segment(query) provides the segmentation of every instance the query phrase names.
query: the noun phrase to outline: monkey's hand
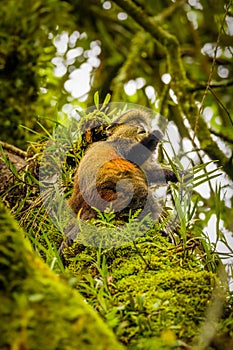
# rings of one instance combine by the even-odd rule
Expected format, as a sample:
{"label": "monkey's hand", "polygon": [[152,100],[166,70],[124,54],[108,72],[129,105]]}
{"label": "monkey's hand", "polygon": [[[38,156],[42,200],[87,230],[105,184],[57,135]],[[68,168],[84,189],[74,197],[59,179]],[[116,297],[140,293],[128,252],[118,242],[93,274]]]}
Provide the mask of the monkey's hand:
{"label": "monkey's hand", "polygon": [[128,160],[134,163],[139,166],[140,166],[150,157],[152,153],[156,148],[158,144],[161,140],[163,138],[163,134],[158,130],[155,130],[147,136],[145,137],[138,143],[132,147],[127,155],[127,160]]}
{"label": "monkey's hand", "polygon": [[152,152],[155,150],[158,144],[162,139],[163,138],[163,134],[158,130],[155,130],[147,136],[142,139],[140,143],[142,145]]}

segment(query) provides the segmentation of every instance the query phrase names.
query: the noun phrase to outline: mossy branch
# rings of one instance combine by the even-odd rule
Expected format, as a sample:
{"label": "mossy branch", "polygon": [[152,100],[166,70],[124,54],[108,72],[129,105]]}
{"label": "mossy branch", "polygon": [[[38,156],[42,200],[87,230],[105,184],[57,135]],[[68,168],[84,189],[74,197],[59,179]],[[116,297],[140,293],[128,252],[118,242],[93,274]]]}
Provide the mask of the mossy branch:
{"label": "mossy branch", "polygon": [[82,296],[57,277],[33,252],[28,241],[25,241],[24,234],[4,206],[0,202],[0,223],[1,227],[0,244],[0,299],[1,303],[0,314],[1,321],[0,326],[0,349],[17,349],[50,350],[61,349],[65,350],[76,349],[88,350],[119,349],[123,350],[123,346],[117,342],[113,334],[90,306],[84,303]]}
{"label": "mossy branch", "polygon": [[[209,88],[214,89],[220,89],[228,87],[233,86],[233,79],[227,79],[222,81],[216,82],[214,82],[210,83]],[[206,82],[200,82],[196,84],[194,84],[196,85],[191,87],[187,90],[190,92],[203,91],[206,89]]]}

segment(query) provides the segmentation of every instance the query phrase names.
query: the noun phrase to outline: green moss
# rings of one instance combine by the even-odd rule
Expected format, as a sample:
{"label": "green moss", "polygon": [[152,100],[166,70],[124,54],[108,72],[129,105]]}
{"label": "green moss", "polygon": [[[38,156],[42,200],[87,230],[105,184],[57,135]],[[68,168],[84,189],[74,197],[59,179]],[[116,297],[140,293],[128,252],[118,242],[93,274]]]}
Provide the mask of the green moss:
{"label": "green moss", "polygon": [[175,246],[154,230],[130,244],[106,250],[101,252],[93,248],[82,246],[82,251],[79,255],[75,256],[81,245],[77,243],[73,246],[73,250],[66,252],[71,257],[73,252],[75,257],[69,268],[78,278],[77,286],[89,301],[102,315],[121,341],[127,345],[129,349],[182,349],[184,344],[194,345],[206,317],[207,309],[212,302],[212,295],[219,282],[217,275],[204,269],[203,264],[199,257],[186,247]]}
{"label": "green moss", "polygon": [[84,303],[83,298],[55,275],[48,268],[32,251],[28,242],[23,239],[23,233],[0,203],[0,222],[1,226],[0,243],[0,314],[1,321],[0,326],[0,349],[10,349],[51,350],[56,349],[65,350],[78,348],[83,349],[122,349],[122,346],[117,343],[112,333],[94,311]]}

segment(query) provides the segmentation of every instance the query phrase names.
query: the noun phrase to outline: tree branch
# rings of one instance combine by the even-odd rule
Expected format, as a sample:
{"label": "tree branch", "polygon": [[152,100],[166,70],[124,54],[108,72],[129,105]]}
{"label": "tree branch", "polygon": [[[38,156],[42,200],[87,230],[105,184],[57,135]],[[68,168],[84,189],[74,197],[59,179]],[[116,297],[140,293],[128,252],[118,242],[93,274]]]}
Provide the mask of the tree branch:
{"label": "tree branch", "polygon": [[131,0],[113,0],[116,4],[126,11],[128,15],[132,17],[143,29],[147,31],[158,44],[163,46],[165,52],[167,57],[168,71],[172,78],[170,84],[176,95],[178,100],[178,106],[180,110],[180,114],[187,117],[194,131],[194,136],[198,132],[198,138],[202,148],[211,159],[219,161],[219,165],[221,165],[227,174],[233,179],[233,165],[229,163],[229,159],[225,155],[219,148],[217,144],[212,139],[208,127],[203,118],[199,118],[200,112],[194,102],[192,95],[190,95],[191,84],[187,78],[181,57],[179,43],[176,37],[172,35],[162,28],[161,23],[158,19],[157,15],[157,20],[148,15],[138,6]]}
{"label": "tree branch", "polygon": [[[233,86],[233,79],[227,79],[229,80],[224,80],[217,82],[211,83],[209,86],[209,88],[214,89],[224,88],[228,87]],[[192,87],[188,88],[188,91],[192,93],[192,92],[201,91],[206,89],[206,82],[201,82],[203,83],[196,83],[198,84]]]}
{"label": "tree branch", "polygon": [[2,141],[0,141],[0,144],[3,148],[4,149],[10,152],[19,156],[19,157],[26,158],[27,156],[27,152],[24,151],[12,145]]}
{"label": "tree branch", "polygon": [[124,10],[145,30],[150,33],[154,40],[158,41],[158,44],[162,45],[166,51],[167,57],[168,59],[169,71],[172,77],[173,81],[181,81],[187,83],[186,75],[181,59],[179,43],[176,37],[163,29],[159,20],[147,15],[144,11],[131,0],[112,0]]}

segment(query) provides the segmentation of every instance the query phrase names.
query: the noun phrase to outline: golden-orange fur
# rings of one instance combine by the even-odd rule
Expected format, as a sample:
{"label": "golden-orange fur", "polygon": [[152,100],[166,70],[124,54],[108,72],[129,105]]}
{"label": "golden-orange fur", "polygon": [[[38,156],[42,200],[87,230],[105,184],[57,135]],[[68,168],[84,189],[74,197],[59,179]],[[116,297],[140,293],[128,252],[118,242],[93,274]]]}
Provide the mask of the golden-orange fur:
{"label": "golden-orange fur", "polygon": [[86,220],[96,216],[96,210],[92,208],[94,207],[104,212],[112,203],[114,211],[120,215],[123,213],[129,213],[129,210],[134,211],[141,209],[147,204],[147,212],[151,209],[152,217],[157,218],[157,206],[154,202],[149,188],[151,183],[164,183],[169,180],[176,180],[175,174],[171,171],[161,169],[151,158],[153,152],[162,135],[158,132],[153,134],[149,132],[150,128],[148,120],[144,112],[136,110],[127,112],[117,120],[110,129],[110,135],[106,141],[97,142],[90,146],[80,163],[75,176],[73,193],[69,201],[70,206],[76,214],[82,209],[80,218]]}
{"label": "golden-orange fur", "polygon": [[[139,209],[143,209],[143,216],[150,212],[152,218],[157,219],[160,212],[152,191],[150,187],[153,184],[165,183],[168,181],[178,181],[175,175],[172,171],[163,169],[152,159],[152,155],[163,135],[159,131],[151,130],[147,115],[143,112],[139,110],[133,110],[125,113],[112,124],[109,128],[109,137],[104,141],[94,142],[87,150],[79,165],[75,175],[73,193],[68,203],[72,210],[84,221],[93,218],[97,216],[97,212],[94,207],[103,212],[111,208],[120,217],[126,219],[130,211],[133,213]],[[67,232],[67,240],[69,244],[71,243],[77,233]]]}

